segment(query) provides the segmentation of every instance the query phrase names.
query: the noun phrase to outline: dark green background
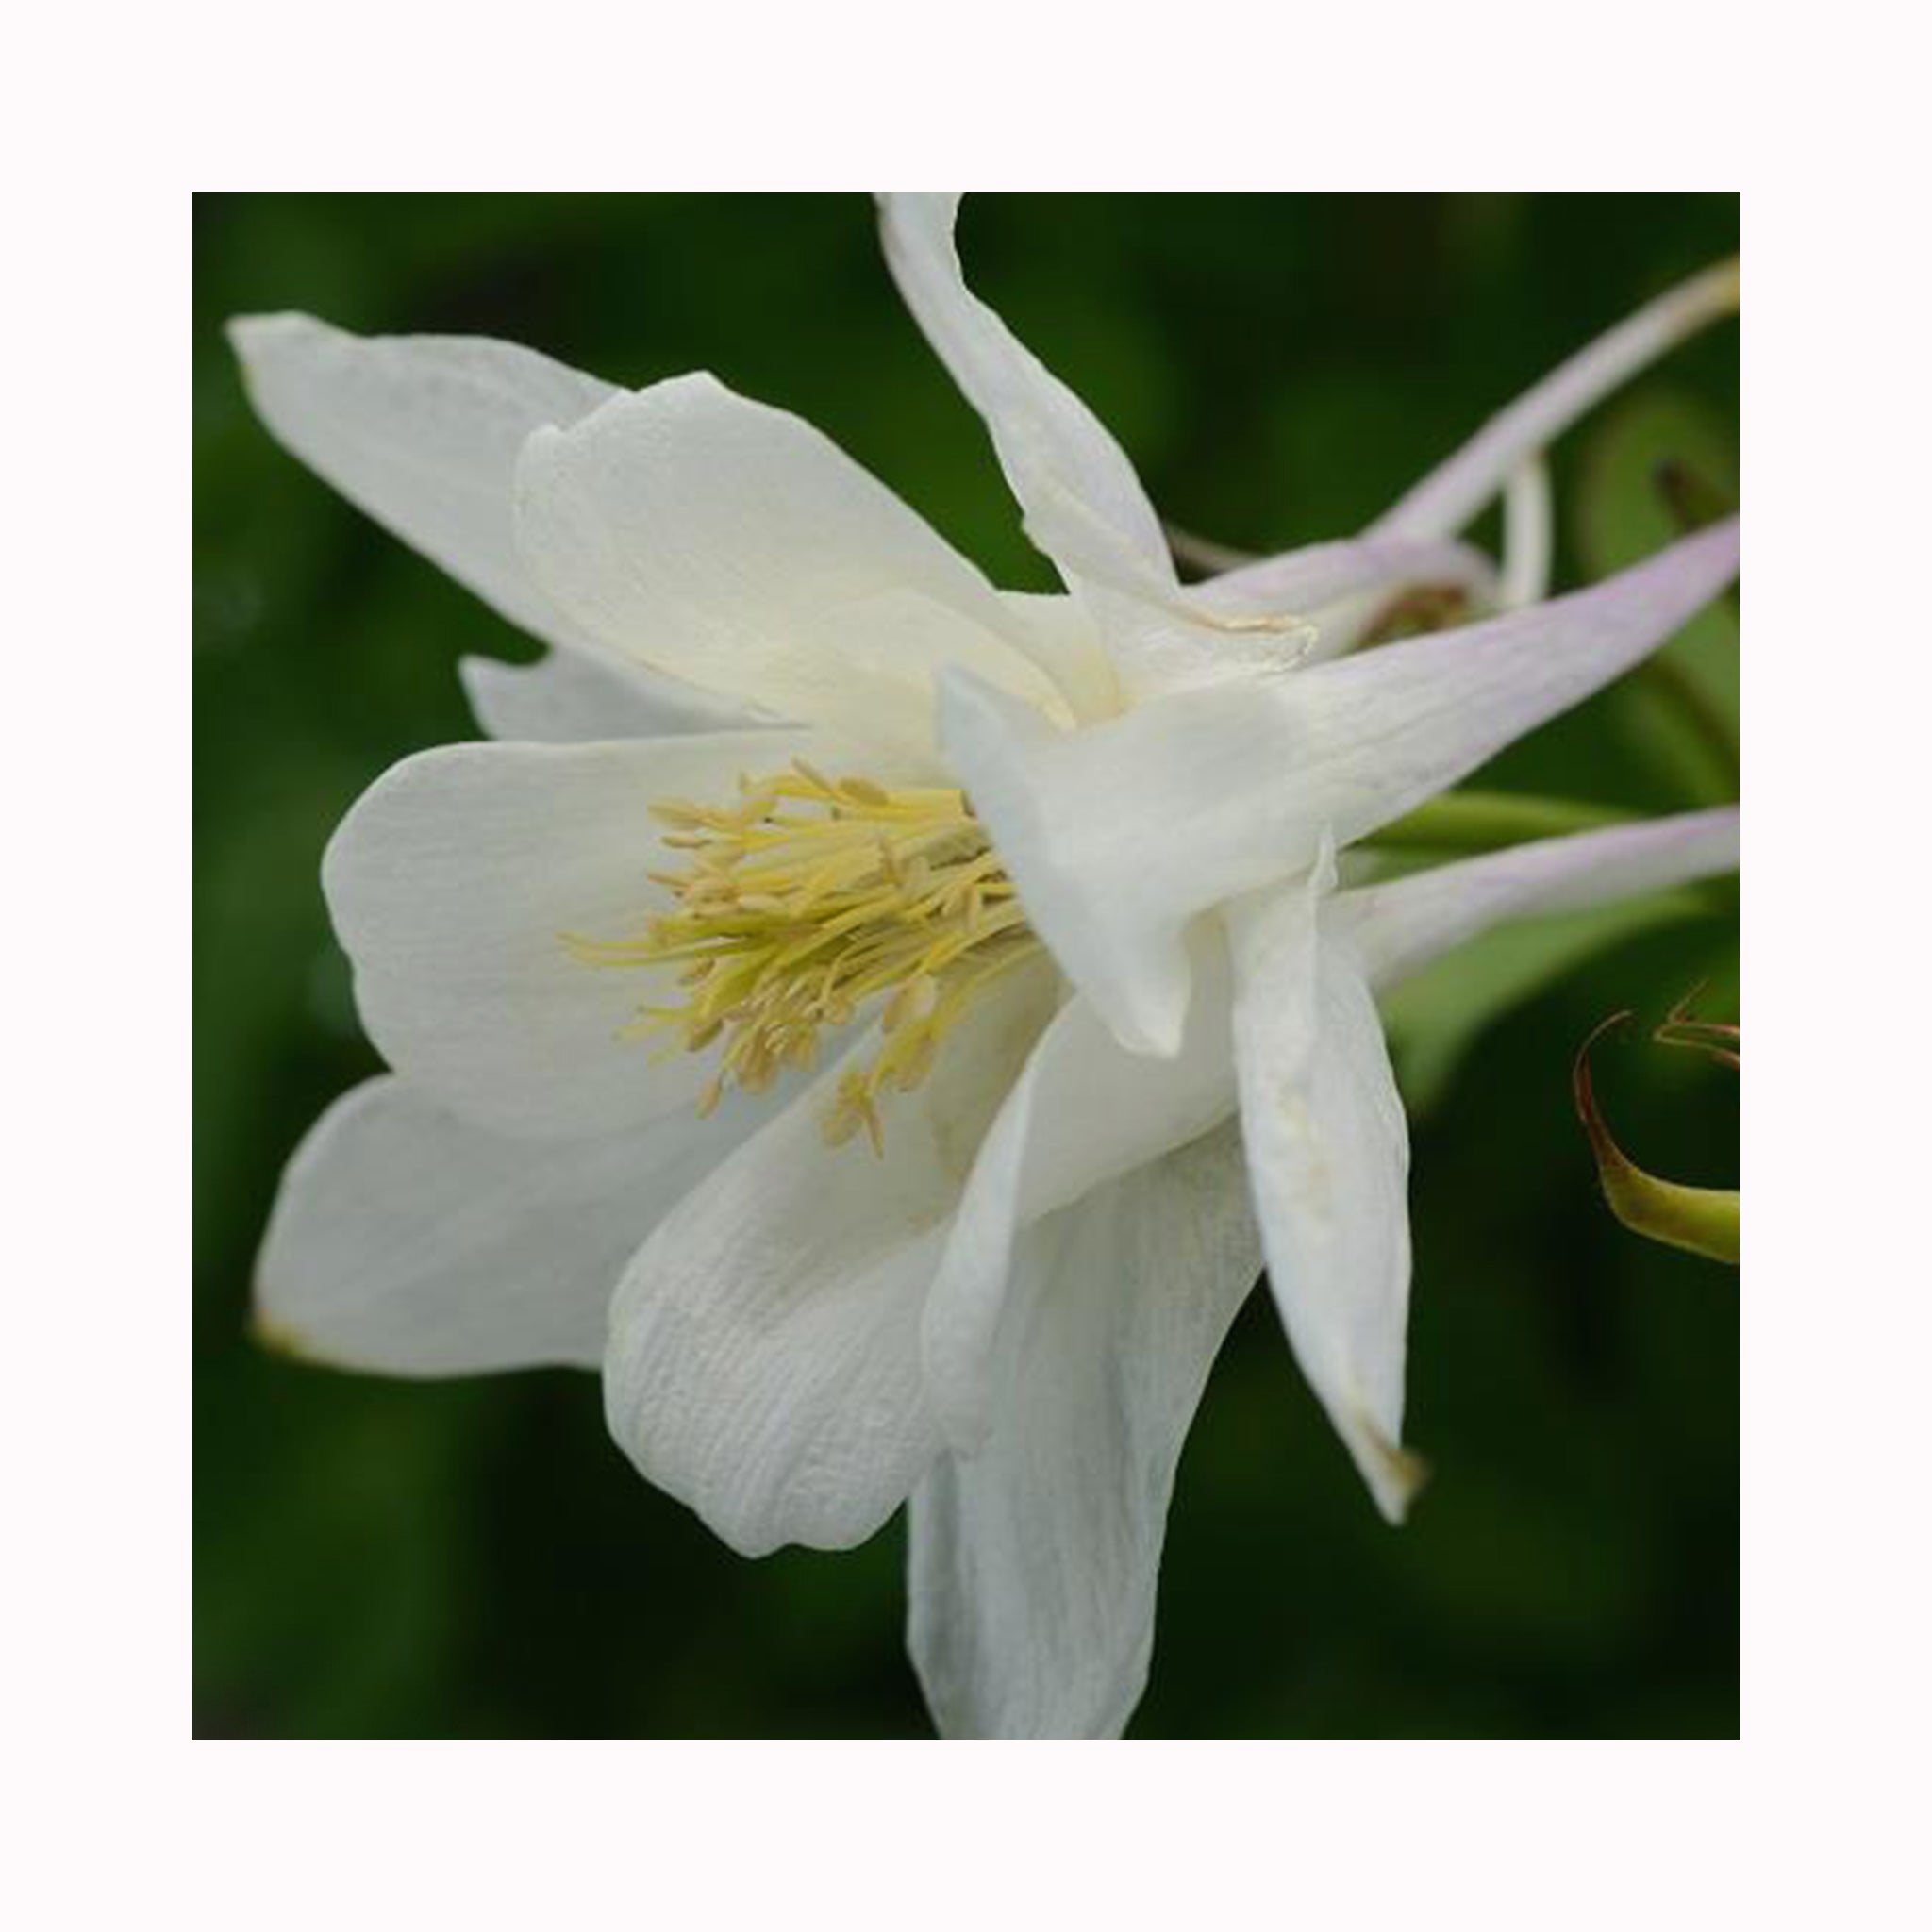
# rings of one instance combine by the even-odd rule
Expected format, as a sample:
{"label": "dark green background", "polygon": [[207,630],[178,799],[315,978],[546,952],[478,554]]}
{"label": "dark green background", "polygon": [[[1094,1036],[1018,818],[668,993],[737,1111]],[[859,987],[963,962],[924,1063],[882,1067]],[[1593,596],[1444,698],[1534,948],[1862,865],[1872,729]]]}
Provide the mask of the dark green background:
{"label": "dark green background", "polygon": [[[926,1728],[901,1644],[900,1527],[856,1554],[740,1560],[636,1476],[606,1438],[591,1381],[560,1372],[435,1386],[343,1377],[262,1355],[244,1336],[250,1265],[280,1164],[325,1102],[377,1065],[358,1032],[316,884],[324,839],[359,789],[408,750],[474,734],[452,669],[463,651],[530,656],[525,641],[301,472],[251,420],[219,329],[228,313],[299,307],[358,330],[455,330],[507,336],[626,384],[696,367],[816,421],[1005,583],[1047,588],[978,428],[895,301],[862,198],[205,197],[196,208],[196,1688],[203,1734],[896,1735]],[[1182,1468],[1168,1545],[1153,1683],[1134,1728],[1144,1735],[1731,1735],[1737,1727],[1737,1294],[1732,1274],[1635,1241],[1608,1220],[1568,1105],[1570,1055],[1595,1020],[1626,1004],[1654,1014],[1707,971],[1729,1005],[1733,922],[1721,891],[1704,911],[1604,951],[1486,1031],[1416,1125],[1409,1435],[1437,1473],[1407,1530],[1386,1529],[1292,1367],[1265,1294],[1254,1297],[1219,1365]],[[1531,378],[1640,301],[1737,243],[1730,197],[1041,199],[969,203],[963,240],[974,282],[1117,431],[1166,514],[1256,549],[1348,533]],[[1617,542],[1577,543],[1574,507],[1641,523],[1644,504],[1591,505],[1647,475],[1651,441],[1735,439],[1736,332],[1722,327],[1565,442],[1557,471],[1570,581]],[[1681,753],[1655,699],[1630,689],[1603,697],[1501,760],[1491,780],[1659,808],[1722,796],[1722,778]],[[1624,1045],[1600,1060],[1600,1085],[1628,1147],[1678,1178],[1727,1181],[1735,1174],[1735,1090],[1686,1058]]]}

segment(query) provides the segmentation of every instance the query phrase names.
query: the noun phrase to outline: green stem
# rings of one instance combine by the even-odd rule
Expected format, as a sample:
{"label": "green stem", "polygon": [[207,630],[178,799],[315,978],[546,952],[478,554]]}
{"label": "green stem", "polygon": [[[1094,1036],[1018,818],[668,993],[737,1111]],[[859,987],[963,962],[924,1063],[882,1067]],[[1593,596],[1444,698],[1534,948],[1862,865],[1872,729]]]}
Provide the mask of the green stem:
{"label": "green stem", "polygon": [[1564,799],[1471,789],[1447,791],[1374,832],[1370,839],[1375,845],[1431,851],[1481,852],[1539,839],[1574,834],[1628,821],[1635,815],[1620,808]]}

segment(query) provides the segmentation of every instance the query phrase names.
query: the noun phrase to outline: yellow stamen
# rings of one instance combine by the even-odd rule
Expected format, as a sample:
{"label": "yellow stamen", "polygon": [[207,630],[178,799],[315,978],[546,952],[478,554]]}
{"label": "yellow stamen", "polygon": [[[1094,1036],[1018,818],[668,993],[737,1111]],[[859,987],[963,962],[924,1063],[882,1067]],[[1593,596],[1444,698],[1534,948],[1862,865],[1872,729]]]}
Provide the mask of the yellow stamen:
{"label": "yellow stamen", "polygon": [[701,1115],[717,1107],[727,1084],[759,1092],[785,1068],[814,1065],[822,1028],[846,1025],[861,1004],[883,993],[882,1041],[868,1065],[842,1074],[823,1135],[834,1146],[865,1133],[875,1152],[882,1149],[881,1094],[914,1090],[928,1074],[942,1041],[984,986],[1039,950],[1010,883],[962,791],[941,788],[890,789],[865,777],[830,778],[799,759],[790,770],[760,778],[740,776],[738,802],[718,808],[680,799],[654,803],[659,843],[680,862],[646,875],[674,893],[675,904],[635,937],[608,940],[563,935],[572,954],[588,965],[628,969],[671,966],[682,1004],[642,1005],[625,1038],[673,1031],[690,1052],[723,1042],[720,1066],[698,1101]]}

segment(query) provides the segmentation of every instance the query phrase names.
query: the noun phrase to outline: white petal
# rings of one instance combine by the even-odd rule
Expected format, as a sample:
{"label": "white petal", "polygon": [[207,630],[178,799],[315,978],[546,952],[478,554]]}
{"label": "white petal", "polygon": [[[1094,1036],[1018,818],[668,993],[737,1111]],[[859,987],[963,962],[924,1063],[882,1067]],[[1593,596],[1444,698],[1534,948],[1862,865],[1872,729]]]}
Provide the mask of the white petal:
{"label": "white petal", "polygon": [[732,800],[740,774],[780,771],[794,754],[841,765],[841,753],[812,734],[769,731],[587,745],[463,744],[425,753],[395,765],[354,806],[325,852],[323,879],[339,938],[353,960],[358,1005],[370,1036],[392,1066],[464,1117],[501,1132],[578,1138],[637,1125],[691,1102],[710,1072],[702,1058],[620,1037],[644,1002],[665,996],[660,974],[588,965],[568,947],[566,935],[612,940],[636,935],[667,897],[645,874],[673,863],[648,809],[656,800]]}
{"label": "white petal", "polygon": [[1737,572],[1736,523],[1704,531],[1602,585],[1526,610],[1292,674],[1180,691],[1084,730],[1059,734],[1037,714],[956,673],[941,687],[941,738],[1017,886],[1034,927],[1129,1049],[1172,1055],[1180,1038],[1190,985],[1184,929],[1199,911],[1310,864],[1324,825],[1345,845],[1454,783],[1517,737],[1586,697],[1660,644]]}
{"label": "white petal", "polygon": [[1041,961],[988,987],[944,1043],[924,1085],[883,1102],[883,1158],[859,1141],[828,1148],[820,1130],[839,1076],[836,1068],[722,1165],[662,1224],[633,1258],[612,1307],[605,1394],[610,1431],[647,1479],[691,1506],[734,1549],[758,1556],[789,1541],[833,1549],[861,1542],[900,1505],[937,1452],[940,1441],[922,1389],[918,1327],[927,1287],[978,1141],[1050,1008],[1053,977]]}
{"label": "white petal", "polygon": [[528,665],[514,665],[481,656],[461,658],[458,669],[473,710],[486,733],[498,740],[529,742],[586,742],[741,728],[768,722],[752,715],[747,708],[581,650],[558,650]]}
{"label": "white petal", "polygon": [[802,419],[738,397],[708,375],[689,375],[617,398],[570,430],[541,433],[526,443],[517,475],[519,541],[533,575],[585,633],[612,654],[801,723],[830,724],[870,742],[930,743],[932,677],[942,665],[960,665],[1061,717],[1073,715],[1058,691],[1006,632],[1015,620],[991,587],[902,502]]}
{"label": "white petal", "polygon": [[265,1338],[303,1357],[385,1374],[435,1376],[551,1364],[596,1366],[604,1349],[608,1304],[626,1260],[658,1219],[762,1117],[758,1111],[666,1121],[641,1131],[586,1141],[535,1142],[500,1138],[460,1121],[403,1081],[382,1076],[352,1091],[328,1109],[298,1148],[282,1179],[258,1262],[255,1307]]}
{"label": "white petal", "polygon": [[[1478,552],[1460,542],[1374,537],[1316,544],[1241,566],[1195,588],[1193,594],[1234,610],[1273,608],[1282,613],[1300,612],[1309,628],[1286,654],[1287,664],[1311,665],[1347,654],[1406,594],[1422,590],[1461,591],[1480,610],[1497,602],[1498,584],[1495,567]],[[1204,667],[1216,661],[1212,653],[1199,652]],[[1175,678],[1169,688],[1204,680]]]}
{"label": "white petal", "polygon": [[940,1731],[950,1736],[1079,1738],[1118,1736],[1141,1698],[1152,1646],[1158,1571],[1177,1459],[1216,1352],[1256,1277],[1259,1257],[1236,1136],[1225,1128],[1103,1189],[1035,1227],[1024,1240],[1025,1315],[1004,1349],[1006,1375],[993,1436],[977,1457],[943,1456],[911,1497],[908,1643]]}
{"label": "white petal", "polygon": [[1495,494],[1507,478],[1603,398],[1680,341],[1738,308],[1739,272],[1736,259],[1714,266],[1657,299],[1577,354],[1491,420],[1470,442],[1415,486],[1374,527],[1374,535],[1444,537],[1464,526]]}
{"label": "white petal", "polygon": [[301,314],[242,318],[228,325],[254,406],[275,438],[375,520],[436,562],[511,622],[554,642],[569,631],[523,570],[511,533],[512,477],[517,455],[533,430],[575,423],[614,393],[610,386],[516,344],[477,338],[418,336],[358,338]]}
{"label": "white petal", "polygon": [[1333,928],[1348,937],[1375,987],[1388,988],[1504,920],[1534,914],[1575,911],[1736,870],[1739,852],[1739,811],[1735,807],[1662,818],[1524,844],[1341,892],[1329,913]]}
{"label": "white petal", "polygon": [[999,316],[967,289],[955,244],[958,195],[890,195],[881,197],[882,234],[888,264],[913,316],[966,396],[985,421],[1006,476],[1023,509],[1029,537],[1060,569],[1071,587],[1082,579],[1173,598],[1179,589],[1161,525],[1124,452],[1088,408],[1012,335]]}
{"label": "white petal", "polygon": [[1227,912],[1234,962],[1234,1038],[1243,1144],[1273,1291],[1296,1357],[1387,1517],[1399,1522],[1416,1482],[1416,1464],[1400,1449],[1410,1256],[1406,1191],[1408,1158],[1406,1122],[1369,986],[1345,943],[1319,932],[1320,903],[1333,874],[1324,862],[1304,882],[1251,896]]}
{"label": "white petal", "polygon": [[1165,533],[1126,456],[1091,410],[1012,335],[999,316],[968,291],[955,244],[958,195],[891,195],[882,197],[882,233],[889,266],[918,323],[987,426],[1030,537],[1085,605],[1124,686],[1141,697],[1224,675],[1281,667],[1305,654],[1313,632],[1300,615],[1252,585],[1237,582],[1183,588],[1178,582]]}
{"label": "white petal", "polygon": [[1495,569],[1482,554],[1460,542],[1413,541],[1398,538],[1372,538],[1318,543],[1242,565],[1195,587],[1197,593],[1231,612],[1274,610],[1312,616],[1325,607],[1370,592],[1381,602],[1421,585],[1454,587],[1486,602],[1495,595]]}
{"label": "white petal", "polygon": [[1219,927],[1204,922],[1194,934],[1196,988],[1180,1053],[1167,1061],[1124,1052],[1084,997],[1075,993],[1047,1025],[981,1146],[932,1285],[922,1331],[925,1369],[934,1409],[951,1445],[965,1452],[982,1448],[991,1425],[993,1365],[1003,1332],[1020,1318],[1013,1261],[1023,1233],[1033,1224],[1123,1173],[1132,1172],[1198,1137],[1234,1110],[1226,945]]}
{"label": "white petal", "polygon": [[1008,635],[1039,667],[1063,695],[1074,719],[1084,724],[1118,714],[1124,703],[1119,677],[1089,611],[1078,599],[1063,593],[1044,594],[1002,591],[999,596],[1010,618]]}

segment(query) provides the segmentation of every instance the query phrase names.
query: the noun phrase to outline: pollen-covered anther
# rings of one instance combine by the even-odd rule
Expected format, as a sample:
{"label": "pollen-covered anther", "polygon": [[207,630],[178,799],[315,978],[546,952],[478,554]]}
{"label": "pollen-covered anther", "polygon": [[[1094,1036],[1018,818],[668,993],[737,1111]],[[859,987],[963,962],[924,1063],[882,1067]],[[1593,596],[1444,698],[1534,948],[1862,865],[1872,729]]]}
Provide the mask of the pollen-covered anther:
{"label": "pollen-covered anther", "polygon": [[602,967],[671,969],[660,982],[670,1000],[643,1005],[625,1037],[673,1033],[690,1052],[722,1046],[721,1065],[699,1098],[699,1112],[710,1113],[730,1085],[757,1093],[786,1069],[809,1070],[816,1062],[822,1030],[847,1025],[869,1002],[883,995],[879,1046],[866,1065],[843,1073],[822,1131],[834,1146],[864,1134],[876,1152],[883,1144],[880,1095],[914,1090],[928,1074],[943,1040],[983,986],[1038,950],[1010,883],[962,792],[951,788],[889,788],[865,777],[830,778],[801,760],[776,775],[740,778],[740,799],[727,807],[668,799],[650,808],[675,863],[647,875],[673,894],[673,904],[635,937],[605,941],[566,934],[565,942],[581,961]]}

